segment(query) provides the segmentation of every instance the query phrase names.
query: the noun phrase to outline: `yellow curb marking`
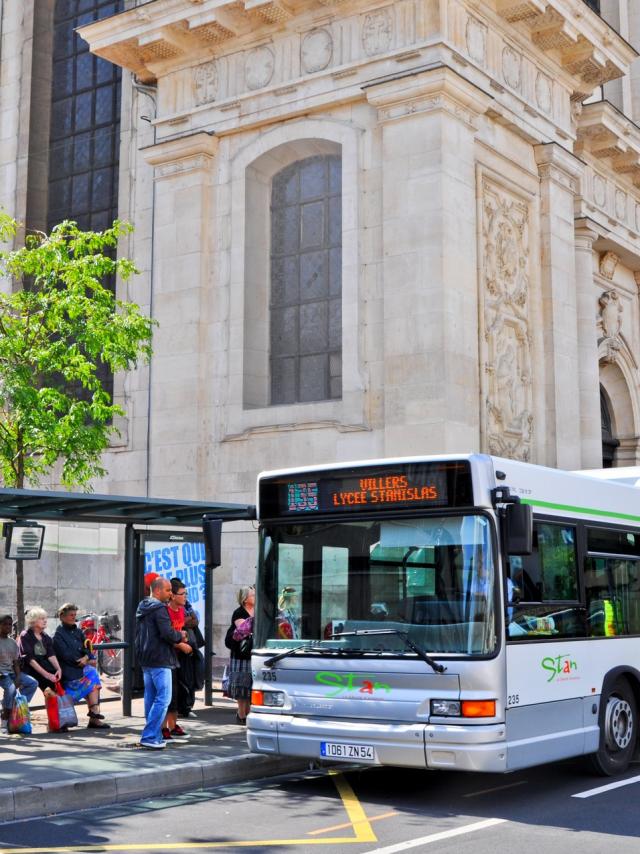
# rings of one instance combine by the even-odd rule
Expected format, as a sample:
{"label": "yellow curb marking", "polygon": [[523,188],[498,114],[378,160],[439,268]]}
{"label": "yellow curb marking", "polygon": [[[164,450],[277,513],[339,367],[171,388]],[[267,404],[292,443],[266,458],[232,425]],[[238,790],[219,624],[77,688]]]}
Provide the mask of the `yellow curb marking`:
{"label": "yellow curb marking", "polygon": [[274,839],[228,842],[208,842],[192,843],[186,842],[166,843],[144,843],[87,845],[29,848],[0,848],[0,854],[86,854],[93,852],[124,852],[143,851],[141,852],[254,847],[349,844],[363,842],[378,842],[377,838],[366,815],[351,786],[340,772],[329,770],[328,775],[332,777],[350,822],[344,827],[353,826],[354,836],[319,839]]}
{"label": "yellow curb marking", "polygon": [[[309,836],[318,835],[323,833],[332,832],[344,829],[351,826],[350,822],[315,830],[308,833]],[[399,815],[396,811],[392,811],[390,812],[367,818],[370,823]]]}

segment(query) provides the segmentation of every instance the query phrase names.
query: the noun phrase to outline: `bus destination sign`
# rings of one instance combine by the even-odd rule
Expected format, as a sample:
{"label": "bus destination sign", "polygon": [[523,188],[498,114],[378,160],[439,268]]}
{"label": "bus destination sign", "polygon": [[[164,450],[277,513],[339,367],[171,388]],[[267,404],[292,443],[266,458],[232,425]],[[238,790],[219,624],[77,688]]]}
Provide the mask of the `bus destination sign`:
{"label": "bus destination sign", "polygon": [[305,516],[341,512],[366,512],[396,508],[405,509],[418,507],[468,506],[472,504],[471,480],[468,463],[458,461],[445,463],[425,463],[403,464],[396,466],[376,466],[369,468],[308,472],[305,476],[266,478],[261,481],[260,492],[261,516],[265,517],[282,516]]}

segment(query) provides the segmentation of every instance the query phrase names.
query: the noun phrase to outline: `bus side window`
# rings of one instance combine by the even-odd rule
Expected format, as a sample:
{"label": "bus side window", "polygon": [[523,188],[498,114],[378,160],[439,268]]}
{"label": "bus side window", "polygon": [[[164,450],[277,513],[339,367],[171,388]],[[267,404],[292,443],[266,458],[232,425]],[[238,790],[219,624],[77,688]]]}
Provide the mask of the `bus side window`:
{"label": "bus side window", "polygon": [[581,637],[585,635],[584,609],[578,604],[578,569],[575,526],[537,521],[534,525],[533,553],[529,556],[510,559],[510,575],[512,586],[518,593],[513,598],[513,604],[507,606],[508,635],[512,638],[541,635],[568,637]]}

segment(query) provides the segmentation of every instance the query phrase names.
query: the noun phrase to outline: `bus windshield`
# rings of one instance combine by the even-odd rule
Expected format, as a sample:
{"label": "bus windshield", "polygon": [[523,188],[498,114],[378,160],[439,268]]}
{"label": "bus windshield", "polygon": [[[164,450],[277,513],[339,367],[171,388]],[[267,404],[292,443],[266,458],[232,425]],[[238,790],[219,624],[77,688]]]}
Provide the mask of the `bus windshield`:
{"label": "bus windshield", "polygon": [[[257,608],[254,635],[256,648],[283,649],[307,645],[330,652],[411,654],[403,639],[403,634],[426,652],[462,655],[490,655],[496,646],[495,609],[496,586],[490,517],[476,514],[298,524],[276,524],[262,528]],[[387,634],[376,634],[376,630],[393,630]],[[371,634],[357,635],[361,629]]]}

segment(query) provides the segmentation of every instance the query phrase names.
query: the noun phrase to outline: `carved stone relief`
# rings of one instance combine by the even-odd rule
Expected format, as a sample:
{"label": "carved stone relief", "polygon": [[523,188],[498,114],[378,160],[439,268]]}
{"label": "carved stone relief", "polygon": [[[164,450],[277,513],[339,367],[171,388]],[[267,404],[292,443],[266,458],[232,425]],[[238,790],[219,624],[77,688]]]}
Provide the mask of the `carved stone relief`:
{"label": "carved stone relief", "polygon": [[622,347],[621,333],[623,308],[619,295],[615,290],[604,291],[599,299],[599,313],[597,319],[597,324],[599,335],[598,341],[600,352],[604,352],[604,360],[613,363]]}
{"label": "carved stone relief", "polygon": [[486,56],[487,27],[476,19],[470,16],[467,21],[466,32],[466,43],[469,56],[474,60],[480,64],[484,64]]}
{"label": "carved stone relief", "polygon": [[531,458],[533,427],[533,398],[531,360],[531,342],[529,326],[529,276],[530,258],[529,235],[529,208],[525,203],[485,177],[482,188],[482,241],[483,275],[481,281],[483,310],[481,319],[483,340],[484,366],[482,381],[484,435],[483,443],[489,453],[527,461]]}
{"label": "carved stone relief", "polygon": [[627,198],[626,194],[621,190],[617,190],[615,198],[615,207],[616,215],[620,220],[626,219]]}
{"label": "carved stone relief", "polygon": [[303,38],[301,44],[301,63],[303,70],[309,73],[320,71],[326,68],[331,61],[333,52],[333,41],[330,33],[327,29],[321,28],[307,33]]}
{"label": "carved stone relief", "polygon": [[514,50],[510,46],[505,46],[502,53],[502,71],[504,80],[512,89],[519,90],[521,81],[521,69],[522,59],[521,55]]}
{"label": "carved stone relief", "polygon": [[551,112],[552,102],[552,86],[550,78],[540,71],[537,75],[535,85],[535,92],[536,102],[541,111],[548,114]]}
{"label": "carved stone relief", "polygon": [[273,76],[275,65],[275,59],[273,51],[268,46],[261,46],[249,52],[245,58],[245,76],[247,88],[251,90],[255,90],[267,86],[270,82]]}
{"label": "carved stone relief", "polygon": [[597,175],[594,178],[594,182],[593,186],[594,190],[594,202],[600,207],[605,207],[606,201],[606,182],[601,176]]}
{"label": "carved stone relief", "polygon": [[636,203],[635,208],[635,230],[640,233],[640,204]]}
{"label": "carved stone relief", "polygon": [[214,101],[216,96],[218,83],[218,73],[216,61],[215,60],[197,67],[194,71],[195,105],[200,105]]}
{"label": "carved stone relief", "polygon": [[390,48],[393,34],[393,26],[392,13],[389,8],[383,8],[370,13],[364,16],[362,28],[362,42],[365,53],[370,56],[385,52]]}
{"label": "carved stone relief", "polygon": [[617,255],[614,252],[608,251],[601,255],[600,259],[599,268],[600,274],[609,281],[612,281],[619,259]]}

